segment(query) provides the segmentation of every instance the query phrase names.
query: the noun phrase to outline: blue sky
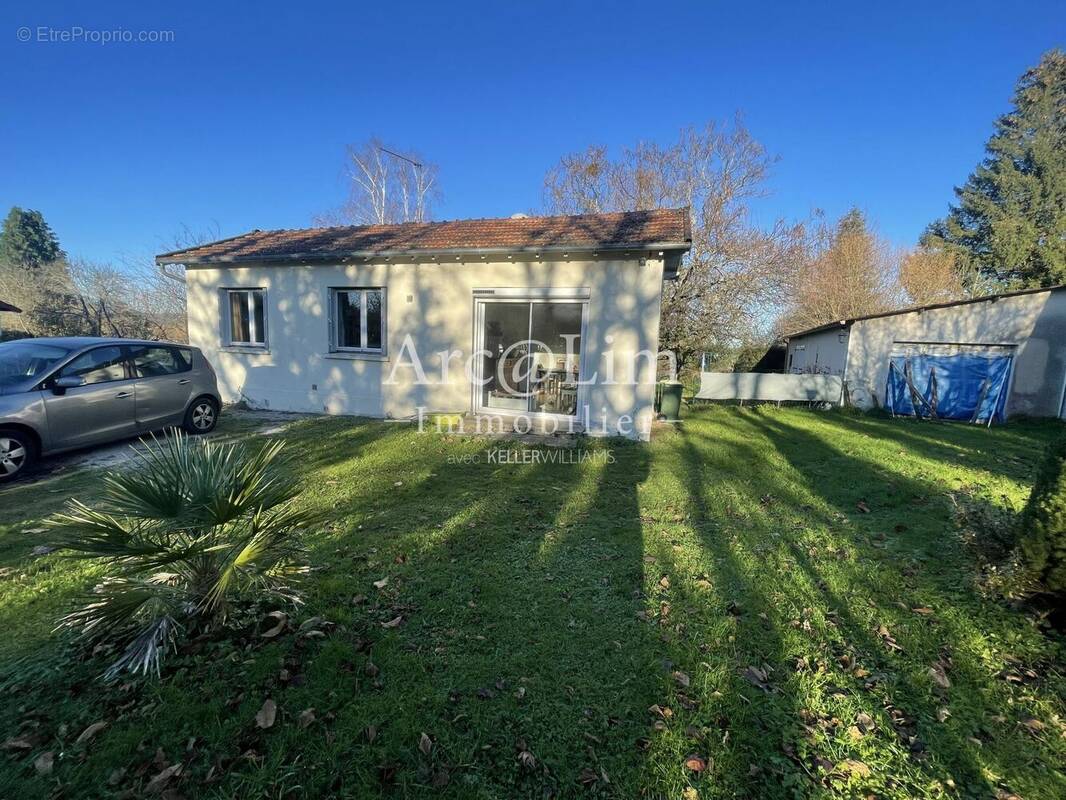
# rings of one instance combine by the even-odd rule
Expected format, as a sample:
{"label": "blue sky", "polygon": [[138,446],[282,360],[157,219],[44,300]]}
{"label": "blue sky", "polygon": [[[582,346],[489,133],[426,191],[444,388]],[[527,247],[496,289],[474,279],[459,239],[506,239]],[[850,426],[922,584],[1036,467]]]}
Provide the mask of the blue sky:
{"label": "blue sky", "polygon": [[[853,204],[863,208],[882,233],[899,244],[912,244],[927,222],[945,212],[953,192],[979,160],[996,116],[1007,110],[1014,81],[1045,49],[1065,44],[1066,8],[1062,3],[733,3],[660,1],[652,3],[253,3],[173,4],[69,3],[8,4],[0,13],[4,113],[0,117],[0,209],[15,205],[42,210],[70,254],[104,261],[160,249],[183,225],[197,231],[216,226],[223,236],[254,228],[302,227],[344,199],[343,146],[375,134],[401,148],[415,148],[440,165],[444,198],[437,217],[503,216],[540,207],[543,174],[561,155],[595,142],[616,146],[644,139],[669,140],[683,126],[742,114],[753,134],[779,159],[757,218],[805,218],[815,207],[837,216]],[[156,44],[37,41],[39,27],[59,31],[76,26],[86,30],[173,30],[173,42]],[[32,33],[28,43],[17,38],[23,25]]]}

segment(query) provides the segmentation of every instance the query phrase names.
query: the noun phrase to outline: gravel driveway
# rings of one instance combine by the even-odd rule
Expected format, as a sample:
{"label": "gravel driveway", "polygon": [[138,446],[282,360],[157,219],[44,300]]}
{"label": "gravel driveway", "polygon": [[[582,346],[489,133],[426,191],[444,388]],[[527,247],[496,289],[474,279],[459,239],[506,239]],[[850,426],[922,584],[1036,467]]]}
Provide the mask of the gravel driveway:
{"label": "gravel driveway", "polygon": [[[88,467],[114,468],[132,459],[140,439],[134,438],[89,448],[81,449],[43,458],[33,473],[20,479],[16,482],[23,485],[58,473]],[[292,423],[308,415],[275,411],[250,410],[242,408],[226,407],[222,412],[218,427],[207,437],[224,439],[254,436],[267,436],[279,433]]]}

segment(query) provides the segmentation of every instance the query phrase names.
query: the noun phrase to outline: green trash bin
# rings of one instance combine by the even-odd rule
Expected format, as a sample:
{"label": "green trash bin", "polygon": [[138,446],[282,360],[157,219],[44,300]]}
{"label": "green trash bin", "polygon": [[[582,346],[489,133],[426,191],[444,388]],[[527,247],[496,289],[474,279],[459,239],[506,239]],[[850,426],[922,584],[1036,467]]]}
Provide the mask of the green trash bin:
{"label": "green trash bin", "polygon": [[681,405],[683,384],[678,381],[665,380],[660,382],[660,412],[665,419],[671,421],[679,420]]}

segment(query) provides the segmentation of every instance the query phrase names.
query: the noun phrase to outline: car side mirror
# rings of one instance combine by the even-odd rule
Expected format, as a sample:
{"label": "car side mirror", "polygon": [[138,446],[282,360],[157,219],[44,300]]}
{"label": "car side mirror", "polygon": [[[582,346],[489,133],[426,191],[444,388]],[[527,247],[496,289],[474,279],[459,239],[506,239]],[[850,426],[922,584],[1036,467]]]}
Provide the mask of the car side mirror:
{"label": "car side mirror", "polygon": [[70,375],[57,378],[52,383],[53,392],[58,395],[62,395],[69,389],[75,388],[84,385],[84,380],[81,376]]}

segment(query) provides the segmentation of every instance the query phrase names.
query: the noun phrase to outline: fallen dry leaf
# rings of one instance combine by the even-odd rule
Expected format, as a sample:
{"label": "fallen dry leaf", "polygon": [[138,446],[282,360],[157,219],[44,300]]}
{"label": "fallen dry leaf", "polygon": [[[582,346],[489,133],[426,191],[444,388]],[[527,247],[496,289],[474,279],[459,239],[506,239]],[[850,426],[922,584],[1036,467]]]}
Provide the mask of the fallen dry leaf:
{"label": "fallen dry leaf", "polygon": [[279,611],[272,611],[266,615],[265,619],[272,619],[276,620],[276,624],[272,627],[260,634],[262,638],[272,638],[277,636],[284,631],[288,623],[288,616],[285,612]]}
{"label": "fallen dry leaf", "polygon": [[951,687],[951,681],[947,676],[942,665],[936,664],[928,669],[928,674],[935,684],[941,689],[945,690]]}
{"label": "fallen dry leaf", "polygon": [[308,727],[315,722],[316,718],[313,708],[308,708],[301,712],[298,718],[298,724],[301,729],[307,728]]}
{"label": "fallen dry leaf", "polygon": [[382,622],[381,625],[384,628],[395,628],[399,626],[403,621],[403,615],[399,615],[386,622]]}
{"label": "fallen dry leaf", "polygon": [[420,735],[418,748],[424,755],[429,756],[433,747],[432,739],[426,734],[423,731]]}
{"label": "fallen dry leaf", "polygon": [[691,771],[701,773],[707,769],[707,761],[701,756],[695,754],[691,754],[684,760],[684,766]]}
{"label": "fallen dry leaf", "polygon": [[2,748],[6,750],[30,750],[34,748],[33,742],[29,739],[25,737],[13,737],[8,739],[3,743]]}
{"label": "fallen dry leaf", "polygon": [[873,773],[867,764],[861,761],[853,759],[847,759],[837,764],[835,768],[839,773],[853,775],[859,777],[868,777]]}
{"label": "fallen dry leaf", "polygon": [[382,589],[389,584],[389,579],[390,578],[386,577],[372,583],[373,586],[377,589]]}
{"label": "fallen dry leaf", "polygon": [[680,685],[684,687],[689,687],[691,682],[690,677],[686,673],[679,671],[673,671],[673,679]]}
{"label": "fallen dry leaf", "polygon": [[36,758],[34,762],[34,767],[37,773],[41,775],[48,775],[52,772],[54,764],[54,753],[51,751],[47,751]]}
{"label": "fallen dry leaf", "polygon": [[178,763],[164,769],[153,777],[148,783],[145,788],[145,792],[151,794],[156,794],[161,793],[172,778],[180,774],[182,768],[182,764]]}
{"label": "fallen dry leaf", "polygon": [[84,743],[88,742],[107,726],[106,722],[101,721],[90,725],[80,734],[76,740],[76,744]]}
{"label": "fallen dry leaf", "polygon": [[856,506],[858,510],[863,513],[871,513],[868,504],[864,500],[859,500]]}
{"label": "fallen dry leaf", "polygon": [[767,672],[755,666],[748,666],[741,675],[755,686],[766,691],[770,691]]}
{"label": "fallen dry leaf", "polygon": [[324,626],[329,626],[333,624],[330,623],[321,616],[314,616],[301,623],[298,630],[305,633]]}
{"label": "fallen dry leaf", "polygon": [[694,787],[688,786],[682,792],[682,800],[698,800],[698,791]]}
{"label": "fallen dry leaf", "polygon": [[267,699],[261,707],[255,718],[256,725],[262,729],[268,729],[274,725],[276,717],[277,709],[276,703],[271,699]]}
{"label": "fallen dry leaf", "polygon": [[373,743],[377,736],[377,728],[373,725],[369,725],[364,731],[364,735],[368,742],[369,743]]}
{"label": "fallen dry leaf", "polygon": [[529,749],[524,739],[518,739],[516,743],[516,749],[517,753],[516,758],[522,768],[530,770],[536,768],[536,761],[535,757]]}

